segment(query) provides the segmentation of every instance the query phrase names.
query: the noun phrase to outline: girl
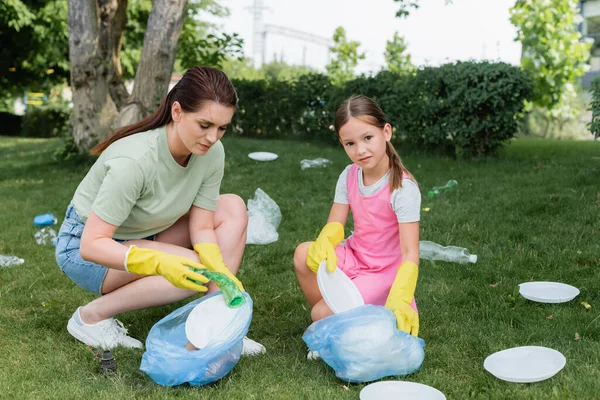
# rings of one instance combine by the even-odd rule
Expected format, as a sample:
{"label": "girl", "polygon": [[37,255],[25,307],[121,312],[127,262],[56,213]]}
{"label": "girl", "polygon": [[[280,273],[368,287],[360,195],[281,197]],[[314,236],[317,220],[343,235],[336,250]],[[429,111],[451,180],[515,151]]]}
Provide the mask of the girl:
{"label": "girl", "polygon": [[[332,312],[324,301],[318,288],[315,274],[321,261],[326,260],[329,272],[338,267],[354,282],[366,304],[384,305],[392,310],[397,318],[398,328],[416,336],[418,332],[418,318],[416,305],[413,297],[418,273],[419,245],[420,194],[416,181],[404,166],[390,141],[392,134],[392,128],[380,107],[370,98],[363,96],[353,96],[344,102],[337,111],[334,126],[340,142],[353,163],[344,170],[338,179],[333,205],[326,225],[315,242],[300,243],[295,252],[294,261],[297,278],[312,310],[311,315],[313,322],[329,316]],[[344,236],[344,226],[351,209],[354,221],[354,233],[341,245]]]}
{"label": "girl", "polygon": [[[118,346],[142,348],[142,342],[127,335],[127,330],[114,316],[123,312],[173,303],[201,292],[218,290],[215,286],[205,287],[207,279],[187,267],[205,268],[227,274],[242,289],[242,285],[235,277],[242,258],[246,238],[247,216],[244,200],[234,195],[218,195],[224,168],[224,150],[220,141],[236,109],[237,97],[234,87],[226,75],[216,68],[196,67],[189,70],[162,101],[157,111],[144,120],[117,130],[113,136],[93,148],[92,153],[101,155],[77,188],[59,232],[56,250],[57,262],[62,271],[80,287],[102,296],[75,311],[67,325],[68,332],[86,345],[108,349]],[[245,339],[245,353],[264,352],[264,346]]]}

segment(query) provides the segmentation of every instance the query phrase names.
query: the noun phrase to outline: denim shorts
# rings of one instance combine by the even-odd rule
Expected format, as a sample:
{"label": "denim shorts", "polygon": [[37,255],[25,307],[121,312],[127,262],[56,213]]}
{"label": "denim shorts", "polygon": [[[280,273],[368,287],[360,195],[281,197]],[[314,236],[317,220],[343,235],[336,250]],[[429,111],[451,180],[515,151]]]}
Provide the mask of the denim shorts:
{"label": "denim shorts", "polygon": [[[80,243],[83,230],[85,225],[76,212],[73,206],[69,205],[66,212],[65,218],[58,233],[55,256],[59,267],[69,278],[79,286],[84,289],[92,292],[101,294],[102,285],[108,271],[107,267],[88,261],[83,260],[80,255]],[[149,240],[154,240],[154,235],[144,239]],[[120,243],[124,243],[124,240],[113,239]]]}

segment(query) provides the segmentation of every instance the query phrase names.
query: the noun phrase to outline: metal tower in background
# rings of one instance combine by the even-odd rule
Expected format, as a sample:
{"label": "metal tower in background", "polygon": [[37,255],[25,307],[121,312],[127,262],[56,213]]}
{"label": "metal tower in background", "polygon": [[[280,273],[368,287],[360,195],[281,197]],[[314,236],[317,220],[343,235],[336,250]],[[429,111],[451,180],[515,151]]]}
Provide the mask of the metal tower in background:
{"label": "metal tower in background", "polygon": [[[249,8],[253,15],[253,40],[252,51],[254,64],[255,68],[260,68],[266,61],[266,40],[267,34],[274,34],[288,37],[315,44],[326,47],[328,51],[327,56],[329,61],[329,48],[333,46],[332,39],[310,33],[272,24],[264,24],[263,19],[263,12],[269,8],[264,6],[264,0],[254,0],[253,6]],[[305,63],[306,51],[306,47],[303,48],[303,64]]]}

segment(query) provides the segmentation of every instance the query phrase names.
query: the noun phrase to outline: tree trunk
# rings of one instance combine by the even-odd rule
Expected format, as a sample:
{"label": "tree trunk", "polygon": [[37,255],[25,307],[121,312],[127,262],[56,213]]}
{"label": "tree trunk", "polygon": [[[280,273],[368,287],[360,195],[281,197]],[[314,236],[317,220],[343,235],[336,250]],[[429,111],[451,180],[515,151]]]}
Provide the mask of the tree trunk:
{"label": "tree trunk", "polygon": [[143,50],[136,74],[135,82],[130,104],[122,110],[116,126],[123,126],[140,120],[156,109],[160,101],[167,93],[173,69],[178,41],[185,17],[185,11],[187,0],[154,0],[145,33]]}
{"label": "tree trunk", "polygon": [[98,0],[100,12],[100,46],[102,59],[108,62],[108,67],[107,76],[110,95],[117,108],[120,110],[128,103],[129,94],[122,80],[122,71],[120,61],[120,53],[124,30],[127,20],[127,0]]}
{"label": "tree trunk", "polygon": [[108,129],[108,120],[112,121],[117,113],[115,106],[109,95],[109,88],[106,79],[106,65],[99,50],[99,12],[96,0],[69,0],[68,7],[69,39],[69,56],[70,62],[73,109],[70,121],[75,144],[80,151],[84,152],[91,148],[99,138],[106,136]]}
{"label": "tree trunk", "polygon": [[154,0],[149,18],[141,57],[136,76],[133,94],[129,96],[123,84],[121,76],[120,51],[126,20],[127,0],[69,0],[69,53],[71,69],[71,82],[73,94],[73,111],[71,117],[71,124],[75,143],[80,152],[86,152],[100,140],[104,140],[112,131],[113,127],[120,127],[138,121],[155,109],[158,102],[166,95],[173,69],[178,41],[185,17],[186,0]]}

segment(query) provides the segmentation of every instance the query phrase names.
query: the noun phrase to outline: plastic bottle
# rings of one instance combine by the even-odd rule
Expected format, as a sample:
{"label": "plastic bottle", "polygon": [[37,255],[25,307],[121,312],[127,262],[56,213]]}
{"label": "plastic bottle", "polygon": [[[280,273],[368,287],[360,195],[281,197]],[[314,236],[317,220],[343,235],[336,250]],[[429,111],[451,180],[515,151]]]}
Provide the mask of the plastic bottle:
{"label": "plastic bottle", "polygon": [[447,246],[445,247],[433,242],[427,241],[420,241],[420,259],[443,261],[450,262],[455,262],[463,264],[468,263],[477,263],[477,255],[472,255],[464,248],[453,246]]}
{"label": "plastic bottle", "polygon": [[438,187],[435,187],[428,191],[427,195],[430,199],[436,196],[440,193],[442,192],[451,190],[457,186],[457,181],[455,180],[449,180],[446,184],[446,185]]}
{"label": "plastic bottle", "polygon": [[34,225],[37,226],[48,226],[57,224],[58,221],[56,217],[52,214],[45,214],[41,215],[38,215],[34,217]]}

